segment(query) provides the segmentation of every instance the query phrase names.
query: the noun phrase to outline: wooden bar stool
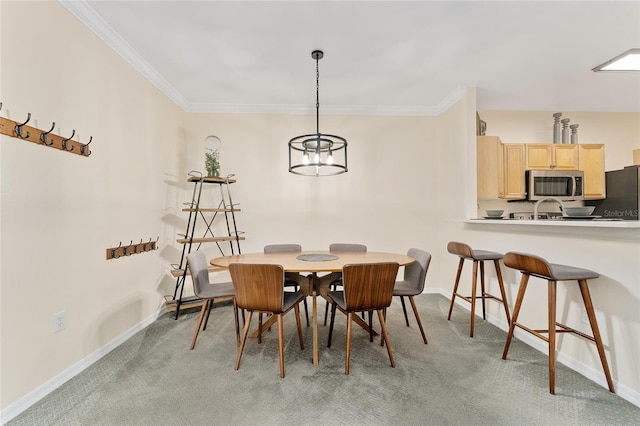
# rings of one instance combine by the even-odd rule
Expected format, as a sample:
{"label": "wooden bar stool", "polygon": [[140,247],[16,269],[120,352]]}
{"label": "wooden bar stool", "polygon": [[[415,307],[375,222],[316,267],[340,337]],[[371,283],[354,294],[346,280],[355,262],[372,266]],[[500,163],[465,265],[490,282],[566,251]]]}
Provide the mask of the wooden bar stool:
{"label": "wooden bar stool", "polygon": [[[563,265],[549,263],[545,260],[535,255],[513,252],[509,252],[504,255],[504,264],[508,267],[521,271],[522,277],[515,304],[512,320],[507,337],[502,359],[506,359],[512,337],[516,326],[530,333],[543,340],[548,342],[549,362],[549,385],[551,394],[555,394],[555,364],[556,332],[568,332],[576,334],[589,340],[595,342],[610,392],[615,393],[614,387],[608,366],[605,353],[595,315],[587,280],[599,277],[598,273],[585,269]],[[556,281],[574,281],[578,282],[593,335],[593,337],[560,323],[556,322]],[[548,328],[544,330],[533,330],[517,322],[528,281],[530,276],[533,276],[548,280]]]}
{"label": "wooden bar stool", "polygon": [[[510,323],[510,316],[508,307],[506,301],[506,296],[499,261],[504,257],[500,253],[482,250],[473,250],[468,244],[453,241],[448,243],[447,249],[449,253],[459,256],[460,258],[448,316],[448,320],[450,320],[456,297],[459,297],[471,303],[470,333],[470,337],[474,336],[475,303],[477,298],[482,298],[482,309],[483,319],[486,319],[486,299],[492,299],[501,302],[504,306],[507,322]],[[485,287],[484,261],[493,261],[495,268],[500,289],[501,295],[501,299],[486,292]],[[473,260],[473,274],[472,281],[471,296],[464,296],[458,293],[458,287],[464,262],[466,259]],[[477,285],[478,263],[480,266],[481,288],[481,294],[479,297],[476,292]]]}

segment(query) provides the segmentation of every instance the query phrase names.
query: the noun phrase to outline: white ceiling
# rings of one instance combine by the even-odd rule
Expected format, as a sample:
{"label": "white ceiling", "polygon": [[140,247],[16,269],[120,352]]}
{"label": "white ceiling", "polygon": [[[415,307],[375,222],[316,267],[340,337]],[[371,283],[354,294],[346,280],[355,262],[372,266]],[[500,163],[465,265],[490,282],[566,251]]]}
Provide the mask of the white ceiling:
{"label": "white ceiling", "polygon": [[632,48],[640,48],[640,1],[409,1],[59,1],[185,111],[220,112],[307,112],[315,110],[315,64],[310,51],[321,48],[325,54],[320,63],[320,113],[438,114],[459,96],[463,87],[476,87],[478,110],[604,111],[640,112],[640,72],[594,73],[590,69]]}

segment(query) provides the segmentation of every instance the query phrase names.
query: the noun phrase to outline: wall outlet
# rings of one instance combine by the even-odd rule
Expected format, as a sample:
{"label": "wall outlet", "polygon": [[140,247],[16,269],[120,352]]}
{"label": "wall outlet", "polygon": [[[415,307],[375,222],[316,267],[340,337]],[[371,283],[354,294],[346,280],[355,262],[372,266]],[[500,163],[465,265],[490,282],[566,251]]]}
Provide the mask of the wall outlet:
{"label": "wall outlet", "polygon": [[66,325],[65,313],[66,312],[63,311],[56,313],[53,316],[53,332],[56,333],[65,329]]}

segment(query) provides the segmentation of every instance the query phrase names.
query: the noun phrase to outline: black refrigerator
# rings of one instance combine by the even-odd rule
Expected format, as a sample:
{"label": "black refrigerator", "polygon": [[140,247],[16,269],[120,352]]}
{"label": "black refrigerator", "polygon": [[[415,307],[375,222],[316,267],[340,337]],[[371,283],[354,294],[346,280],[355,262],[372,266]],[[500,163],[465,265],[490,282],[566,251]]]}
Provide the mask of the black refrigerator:
{"label": "black refrigerator", "polygon": [[593,200],[585,201],[585,205],[596,206],[593,214],[606,219],[639,220],[640,198],[640,165],[633,165],[620,170],[609,171],[605,173],[606,179],[606,199],[602,200]]}

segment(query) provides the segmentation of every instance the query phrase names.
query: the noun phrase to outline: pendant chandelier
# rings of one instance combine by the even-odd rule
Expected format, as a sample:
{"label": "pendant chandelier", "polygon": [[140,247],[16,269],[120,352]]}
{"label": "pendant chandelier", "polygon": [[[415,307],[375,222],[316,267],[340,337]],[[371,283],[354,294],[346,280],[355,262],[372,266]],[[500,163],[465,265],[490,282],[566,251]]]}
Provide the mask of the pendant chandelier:
{"label": "pendant chandelier", "polygon": [[327,176],[341,174],[347,172],[347,142],[344,138],[334,135],[320,133],[319,126],[319,61],[323,56],[323,52],[319,50],[314,50],[311,54],[312,58],[316,60],[316,133],[298,136],[293,138],[289,141],[289,172],[300,175],[313,176]]}

